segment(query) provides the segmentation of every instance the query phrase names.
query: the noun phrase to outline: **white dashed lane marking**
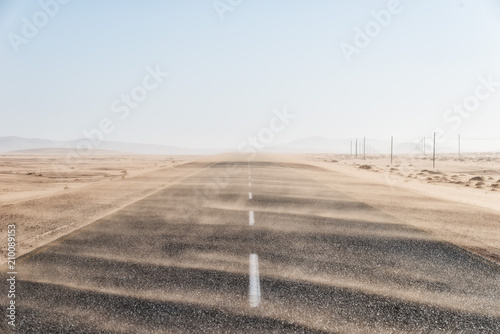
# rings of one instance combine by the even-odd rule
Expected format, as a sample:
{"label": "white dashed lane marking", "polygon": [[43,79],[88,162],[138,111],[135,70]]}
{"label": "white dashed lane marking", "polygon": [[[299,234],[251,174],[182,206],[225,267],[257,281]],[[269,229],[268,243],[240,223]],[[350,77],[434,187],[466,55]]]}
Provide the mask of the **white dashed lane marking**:
{"label": "white dashed lane marking", "polygon": [[[250,254],[250,258],[249,269],[250,273],[249,290],[249,303],[250,307],[254,308],[259,306],[261,302],[261,297],[259,275],[258,256],[255,254]],[[254,212],[249,210],[249,225],[252,226],[255,224]],[[248,162],[248,179],[251,180],[251,174],[250,165]],[[248,194],[250,201],[253,197],[252,194],[250,191]],[[251,187],[251,182],[249,182],[249,187]]]}
{"label": "white dashed lane marking", "polygon": [[250,264],[249,268],[250,272],[249,293],[249,301],[250,307],[258,307],[261,301],[260,283],[259,278],[259,273],[258,256],[255,254],[250,254]]}
{"label": "white dashed lane marking", "polygon": [[254,213],[255,212],[251,211],[249,213],[249,225],[252,226],[255,224]]}

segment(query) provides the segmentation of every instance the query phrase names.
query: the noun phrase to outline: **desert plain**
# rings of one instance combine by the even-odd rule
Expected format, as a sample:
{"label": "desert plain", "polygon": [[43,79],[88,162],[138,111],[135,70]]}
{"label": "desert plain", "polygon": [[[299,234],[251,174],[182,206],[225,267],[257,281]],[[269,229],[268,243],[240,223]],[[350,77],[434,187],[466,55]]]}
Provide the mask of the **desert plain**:
{"label": "desert plain", "polygon": [[16,224],[19,326],[26,332],[145,333],[247,332],[249,328],[264,333],[344,333],[473,332],[496,333],[500,328],[500,269],[500,216],[498,182],[500,177],[499,154],[437,155],[435,168],[427,156],[380,156],[355,157],[331,154],[290,155],[262,153],[250,158],[239,153],[208,156],[160,156],[105,154],[81,157],[78,162],[68,164],[64,155],[13,154],[0,156],[0,219],[3,239],[8,225]]}
{"label": "desert plain", "polygon": [[[422,229],[445,241],[467,250],[489,261],[500,263],[500,153],[467,153],[460,156],[449,154],[438,154],[433,168],[432,156],[412,155],[399,155],[392,158],[387,155],[354,156],[337,154],[265,155],[269,160],[306,164],[335,172],[322,175],[317,181],[351,196],[418,228]],[[68,163],[65,155],[16,154],[0,156],[0,234],[5,237],[6,224],[16,223],[20,237],[18,255],[24,254],[168,186],[188,175],[192,170],[185,168],[181,170],[175,167],[194,161],[217,161],[218,156],[187,156],[121,155],[116,153],[111,155],[102,154],[81,157],[77,163]],[[5,252],[5,241],[0,247]],[[310,177],[319,177],[311,172]]]}

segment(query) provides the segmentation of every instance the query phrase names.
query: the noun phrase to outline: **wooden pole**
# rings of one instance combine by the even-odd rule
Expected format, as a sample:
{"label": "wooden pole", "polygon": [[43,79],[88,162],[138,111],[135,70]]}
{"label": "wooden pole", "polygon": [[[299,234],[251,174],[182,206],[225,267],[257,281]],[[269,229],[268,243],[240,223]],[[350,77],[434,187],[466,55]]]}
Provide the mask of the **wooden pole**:
{"label": "wooden pole", "polygon": [[357,159],[358,155],[358,146],[357,139],[356,137],[355,144],[355,156]]}

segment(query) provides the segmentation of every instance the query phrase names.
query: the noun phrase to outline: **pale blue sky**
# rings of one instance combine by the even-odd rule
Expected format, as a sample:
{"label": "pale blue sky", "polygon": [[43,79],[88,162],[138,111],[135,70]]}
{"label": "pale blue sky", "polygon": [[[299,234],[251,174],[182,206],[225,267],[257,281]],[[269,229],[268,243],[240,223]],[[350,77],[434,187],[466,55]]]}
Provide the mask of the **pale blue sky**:
{"label": "pale blue sky", "polygon": [[[0,136],[12,135],[53,139],[73,139],[82,137],[82,130],[97,127],[101,119],[110,117],[116,128],[105,137],[110,140],[192,147],[233,147],[268,124],[273,108],[286,107],[297,116],[292,124],[276,138],[277,143],[314,135],[335,138],[369,137],[384,138],[391,135],[409,139],[431,134],[439,126],[451,137],[460,132],[463,137],[500,137],[500,86],[456,128],[442,119],[445,111],[475,93],[479,75],[500,81],[500,0],[401,0],[402,12],[393,15],[391,23],[348,63],[340,50],[341,43],[353,43],[356,27],[363,28],[372,20],[371,11],[385,9],[390,1],[280,0],[244,0],[221,20],[213,6],[213,0],[126,1],[122,0],[74,0],[60,7],[58,13],[16,52],[9,41],[9,32],[22,36],[23,17],[30,19],[42,9],[38,1],[0,0],[0,93],[1,109]],[[158,66],[171,75],[122,121],[111,109],[112,102],[142,82],[147,66]]]}

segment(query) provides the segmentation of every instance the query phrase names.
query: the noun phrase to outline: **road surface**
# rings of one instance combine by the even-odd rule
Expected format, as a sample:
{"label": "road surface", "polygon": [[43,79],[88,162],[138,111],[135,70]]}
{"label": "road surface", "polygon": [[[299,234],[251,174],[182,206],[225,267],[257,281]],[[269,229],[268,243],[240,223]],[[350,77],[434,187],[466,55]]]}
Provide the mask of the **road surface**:
{"label": "road surface", "polygon": [[[16,326],[19,333],[441,333],[500,333],[500,270],[454,246],[434,240],[429,235],[315,180],[334,172],[295,163],[235,160],[212,163],[197,162],[176,168],[199,168],[196,173],[139,201],[18,259]],[[4,320],[0,328],[9,329]]]}

